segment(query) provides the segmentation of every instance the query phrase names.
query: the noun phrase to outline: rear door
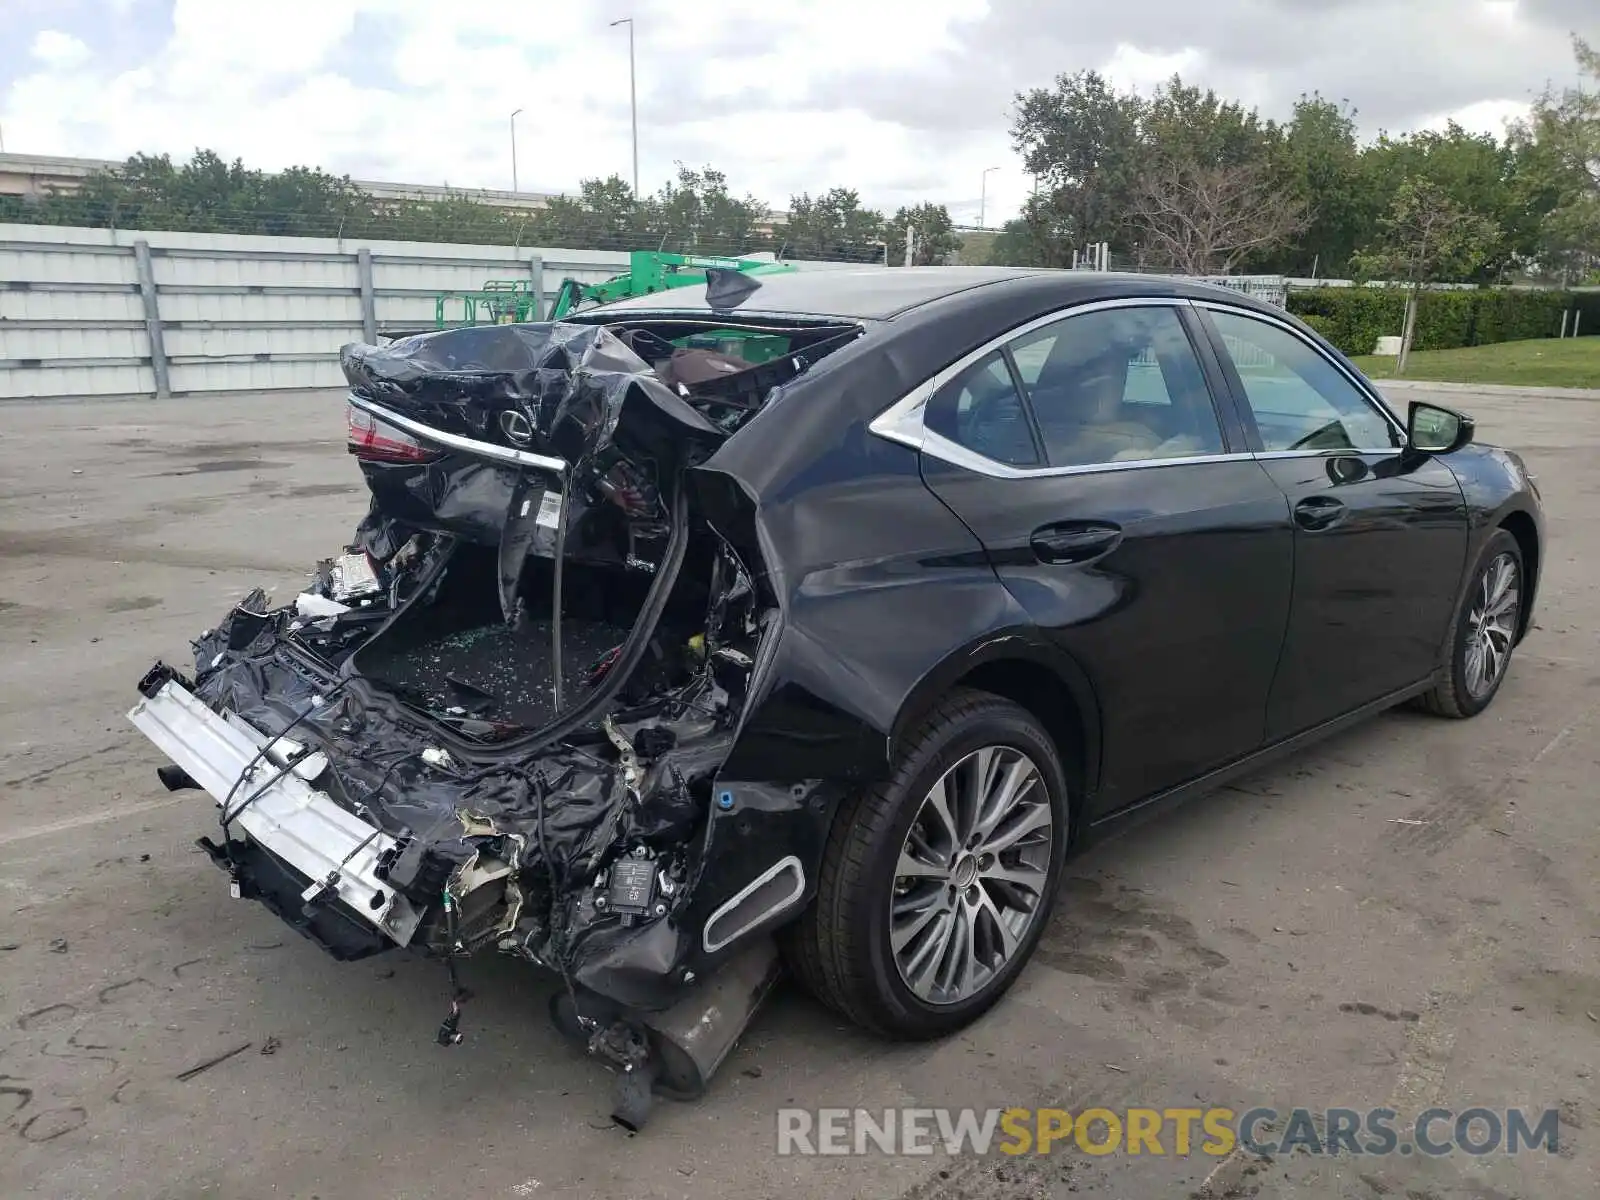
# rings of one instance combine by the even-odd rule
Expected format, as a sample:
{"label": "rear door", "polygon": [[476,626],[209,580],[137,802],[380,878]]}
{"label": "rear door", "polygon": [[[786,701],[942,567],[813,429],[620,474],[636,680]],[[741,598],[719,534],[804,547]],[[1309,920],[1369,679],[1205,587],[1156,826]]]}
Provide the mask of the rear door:
{"label": "rear door", "polygon": [[1102,722],[1100,788],[1092,815],[1113,811],[1257,748],[1264,738],[1266,700],[1284,635],[1291,585],[1292,538],[1284,495],[1241,445],[1225,436],[1203,364],[1216,365],[1186,302],[1110,301],[1039,321],[941,373],[924,410],[923,473],[928,484],[982,541],[1000,578],[1028,615],[1084,669],[1096,693]]}
{"label": "rear door", "polygon": [[1286,322],[1226,305],[1200,305],[1223,362],[1253,449],[1287,498],[1294,523],[1295,559],[1293,607],[1282,658],[1268,706],[1268,736],[1273,740],[1307,729],[1423,679],[1434,670],[1461,580],[1468,541],[1464,497],[1452,472],[1437,459],[1403,459],[1404,434],[1398,422],[1335,361]]}

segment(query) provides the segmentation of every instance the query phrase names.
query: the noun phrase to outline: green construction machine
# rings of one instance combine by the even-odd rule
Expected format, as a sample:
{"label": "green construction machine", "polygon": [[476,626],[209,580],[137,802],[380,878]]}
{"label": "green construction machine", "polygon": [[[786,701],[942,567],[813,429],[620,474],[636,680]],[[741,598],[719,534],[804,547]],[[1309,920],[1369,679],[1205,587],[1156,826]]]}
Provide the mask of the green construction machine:
{"label": "green construction machine", "polygon": [[[795,265],[762,259],[697,256],[663,252],[632,251],[629,271],[599,283],[586,284],[569,277],[563,281],[547,316],[542,313],[541,297],[535,292],[532,280],[488,280],[478,291],[442,293],[436,297],[435,329],[560,320],[581,308],[677,288],[707,284],[710,269],[729,270],[749,277],[796,272]],[[765,362],[788,353],[788,338],[732,329],[708,329],[672,341],[674,347],[713,350],[737,356],[753,364]],[[390,337],[406,336],[404,332],[393,332]]]}
{"label": "green construction machine", "polygon": [[532,280],[488,280],[478,291],[442,293],[436,297],[435,327],[439,329],[481,325],[521,323],[543,319],[559,320],[579,308],[675,288],[706,284],[709,269],[731,270],[750,276],[790,273],[797,269],[791,264],[752,258],[729,258],[646,251],[632,251],[629,271],[599,283],[586,284],[569,277],[563,281],[547,317],[541,314],[541,298],[535,293]]}
{"label": "green construction machine", "polygon": [[439,329],[492,324],[508,324],[538,320],[539,297],[534,293],[532,280],[488,280],[477,292],[443,292],[436,297],[435,327]]}
{"label": "green construction machine", "polygon": [[708,269],[729,270],[752,276],[789,273],[797,269],[791,264],[754,259],[699,256],[647,251],[632,251],[629,271],[597,284],[583,284],[572,278],[564,279],[553,305],[548,319],[559,320],[578,308],[676,288],[706,284]]}

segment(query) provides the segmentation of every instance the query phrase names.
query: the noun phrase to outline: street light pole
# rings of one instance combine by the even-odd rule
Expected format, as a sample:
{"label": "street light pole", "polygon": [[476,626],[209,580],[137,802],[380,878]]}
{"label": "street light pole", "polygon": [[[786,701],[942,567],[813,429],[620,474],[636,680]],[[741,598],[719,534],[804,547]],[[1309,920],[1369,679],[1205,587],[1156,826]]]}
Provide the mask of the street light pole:
{"label": "street light pole", "polygon": [[986,229],[985,222],[986,200],[986,186],[987,174],[1001,168],[997,167],[991,167],[983,170],[981,174],[980,207],[979,229]]}
{"label": "street light pole", "polygon": [[517,162],[517,153],[515,123],[516,116],[523,110],[519,108],[510,114],[511,160],[513,179],[513,193],[519,192]]}
{"label": "street light pole", "polygon": [[639,202],[638,134],[634,37],[634,20],[630,17],[620,19],[610,23],[612,27],[624,24],[628,25],[630,73],[630,102],[632,129],[633,191],[635,203]]}

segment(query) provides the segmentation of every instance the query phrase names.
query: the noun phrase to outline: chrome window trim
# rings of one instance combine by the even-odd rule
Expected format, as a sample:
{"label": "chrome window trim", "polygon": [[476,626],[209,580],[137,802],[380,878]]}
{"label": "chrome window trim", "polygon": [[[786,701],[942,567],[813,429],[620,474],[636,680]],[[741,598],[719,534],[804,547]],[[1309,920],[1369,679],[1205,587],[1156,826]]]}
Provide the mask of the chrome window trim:
{"label": "chrome window trim", "polygon": [[[1309,339],[1298,329],[1288,322],[1273,315],[1213,300],[1198,300],[1193,302],[1194,307],[1221,312],[1256,321],[1279,329],[1288,334],[1329,364],[1354,387],[1356,391],[1400,437],[1398,445],[1385,448],[1381,451],[1348,450],[1344,453],[1390,452],[1404,449],[1409,444],[1406,428],[1389,409],[1386,403],[1369,382],[1326,353],[1319,344]],[[1291,452],[1265,452],[1269,454],[1282,454]]]}
{"label": "chrome window trim", "polygon": [[924,421],[926,405],[939,389],[984,357],[1041,328],[1084,314],[1113,309],[1163,307],[1180,309],[1194,305],[1187,297],[1122,297],[1079,304],[1038,317],[1013,328],[974,349],[911,390],[869,423],[869,432],[950,464],[998,479],[1044,478],[1116,471],[1143,467],[1184,465],[1251,460],[1253,456],[1247,451],[1070,465],[1020,467],[990,459],[926,428]]}
{"label": "chrome window trim", "polygon": [[928,432],[920,449],[922,453],[953,465],[958,466],[998,479],[1027,479],[1103,473],[1137,468],[1201,464],[1251,460],[1253,456],[1245,452],[1120,460],[1111,462],[1040,467],[1017,467],[991,460],[932,432]]}
{"label": "chrome window trim", "polygon": [[1259,461],[1285,459],[1361,455],[1399,455],[1405,447],[1388,446],[1380,448],[1327,448],[1255,452],[1250,456]]}
{"label": "chrome window trim", "polygon": [[[1287,322],[1273,316],[1224,302],[1176,297],[1120,297],[1072,306],[1034,319],[993,338],[924,381],[881,412],[868,426],[871,433],[946,463],[996,479],[1013,480],[1095,474],[1139,468],[1348,455],[1392,455],[1400,452],[1407,444],[1405,429],[1366,383],[1328,355]],[[1078,465],[1020,467],[993,460],[928,429],[924,422],[926,405],[940,388],[984,357],[1041,328],[1081,314],[1127,307],[1205,308],[1250,318],[1284,330],[1338,370],[1399,436],[1401,445],[1376,448],[1327,448],[1273,451],[1238,451],[1192,456],[1135,459]]]}

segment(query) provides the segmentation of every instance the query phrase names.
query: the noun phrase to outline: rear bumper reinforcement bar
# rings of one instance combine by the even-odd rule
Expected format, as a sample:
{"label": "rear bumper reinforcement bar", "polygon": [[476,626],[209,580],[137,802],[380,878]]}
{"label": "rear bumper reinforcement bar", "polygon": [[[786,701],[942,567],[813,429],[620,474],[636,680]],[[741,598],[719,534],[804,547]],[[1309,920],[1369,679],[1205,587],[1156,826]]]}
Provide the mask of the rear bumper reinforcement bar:
{"label": "rear bumper reinforcement bar", "polygon": [[[424,911],[373,874],[380,855],[394,847],[396,840],[336,804],[291,770],[266,787],[232,822],[257,844],[313,881],[302,898],[307,902],[335,896],[351,910],[398,945],[409,944]],[[129,712],[129,720],[220,804],[232,792],[234,809],[282,769],[270,756],[262,756],[242,783],[234,784],[270,738],[252,728],[220,717],[178,682],[170,680]]]}

